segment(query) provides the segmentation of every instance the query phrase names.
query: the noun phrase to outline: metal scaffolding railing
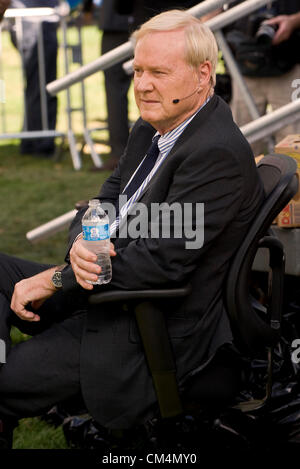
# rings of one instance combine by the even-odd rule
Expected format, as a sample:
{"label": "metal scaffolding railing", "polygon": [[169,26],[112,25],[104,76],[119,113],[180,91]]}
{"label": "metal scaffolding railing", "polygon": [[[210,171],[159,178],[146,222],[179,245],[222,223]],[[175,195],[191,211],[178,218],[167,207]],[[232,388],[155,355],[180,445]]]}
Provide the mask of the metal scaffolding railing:
{"label": "metal scaffolding railing", "polygon": [[[71,73],[48,84],[47,89],[49,93],[54,95],[93,74],[101,70],[105,70],[119,62],[124,61],[132,55],[133,51],[132,43],[129,41],[108,52],[97,59]],[[269,0],[245,0],[242,4],[232,8],[205,22],[213,31],[221,29],[239,18],[247,15],[258,8],[267,4]],[[222,0],[207,0],[187,10],[196,17],[200,17],[224,5],[232,2],[233,0],[226,1]]]}
{"label": "metal scaffolding railing", "polygon": [[[219,47],[221,50],[227,67],[231,75],[235,79],[241,94],[245,98],[245,103],[249,110],[250,114],[253,119],[257,119],[259,114],[253,98],[247,87],[244,79],[228,46],[221,30],[233,22],[240,18],[248,15],[252,12],[268,3],[268,0],[245,0],[244,2],[206,21],[206,23],[215,34]],[[56,94],[61,91],[84,79],[100,70],[104,70],[121,61],[124,61],[132,55],[133,47],[130,41],[129,41],[103,55],[98,59],[63,77],[48,84],[46,89],[52,94]],[[207,0],[187,10],[194,16],[200,17],[223,6],[225,4],[230,4],[233,0],[225,2],[224,0]],[[131,66],[131,61],[126,60],[125,67],[126,71],[130,70]]]}
{"label": "metal scaffolding railing", "polygon": [[271,135],[271,134],[275,132],[281,128],[286,126],[294,122],[299,119],[300,115],[300,98],[283,106],[278,109],[263,116],[241,127],[241,130],[246,138],[251,143]]}
{"label": "metal scaffolding railing", "polygon": [[[267,115],[261,117],[242,127],[241,130],[245,137],[251,142],[253,142],[263,137],[269,136],[275,130],[281,126],[282,122],[286,125],[294,121],[296,115],[299,115],[300,111],[300,99],[299,99],[272,112]],[[46,238],[53,234],[62,230],[69,226],[77,211],[72,209],[71,211],[44,224],[28,232],[26,236],[29,241],[34,243]]]}
{"label": "metal scaffolding railing", "polygon": [[[221,29],[237,19],[250,13],[258,8],[267,4],[269,0],[246,0],[241,4],[226,11],[207,21],[206,23],[216,34],[219,46],[223,52],[231,70],[238,78],[239,86],[247,100],[248,107],[252,108],[252,116],[254,120],[248,124],[244,125],[241,130],[245,137],[252,143],[262,138],[269,136],[280,128],[289,124],[300,118],[300,99],[294,101],[266,115],[259,117],[251,96],[248,96],[248,91],[243,79],[235,62],[229,50],[223,35]],[[105,54],[95,61],[58,80],[51,83],[47,86],[48,91],[55,94],[94,73],[100,70],[103,70],[116,63],[125,60],[132,52],[132,44],[129,42]],[[32,242],[37,242],[42,239],[46,238],[50,235],[67,227],[74,217],[76,210],[72,210],[64,215],[53,220],[27,233],[27,239]],[[201,16],[228,2],[213,0],[206,0],[188,11],[196,16]]]}

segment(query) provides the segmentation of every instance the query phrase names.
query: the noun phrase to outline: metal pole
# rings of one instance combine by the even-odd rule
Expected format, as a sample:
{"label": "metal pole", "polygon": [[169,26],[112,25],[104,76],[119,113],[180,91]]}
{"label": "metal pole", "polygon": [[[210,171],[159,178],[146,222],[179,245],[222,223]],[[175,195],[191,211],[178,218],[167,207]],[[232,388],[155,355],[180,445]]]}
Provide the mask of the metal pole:
{"label": "metal pole", "polygon": [[[96,167],[100,168],[103,164],[103,163],[100,157],[97,152],[96,152],[94,147],[94,143],[91,138],[87,127],[86,102],[85,89],[84,81],[82,79],[80,83],[81,85],[82,110],[83,120],[84,132],[84,136],[86,143],[89,147],[91,153],[91,157],[93,162],[95,166]],[[78,35],[78,41],[81,49],[82,45],[82,36],[81,27],[77,25]],[[82,66],[82,62],[81,60],[81,64]],[[82,58],[82,53],[81,56]]]}
{"label": "metal pole", "polygon": [[3,47],[2,46],[2,27],[0,23],[0,96],[1,116],[1,130],[4,134],[6,131],[6,118],[5,97],[5,88],[3,72],[3,68],[2,51]]}
{"label": "metal pole", "polygon": [[260,139],[270,135],[275,132],[279,129],[300,119],[300,99],[298,99],[280,107],[280,108],[261,117],[241,127],[241,131],[250,143],[254,142]]}
{"label": "metal pole", "polygon": [[74,210],[68,212],[40,226],[26,233],[26,237],[31,243],[37,242],[48,237],[53,234],[62,230],[69,225],[72,220],[75,216],[78,210],[74,209]]}
{"label": "metal pole", "polygon": [[0,140],[9,139],[33,138],[56,137],[63,137],[66,133],[54,130],[49,130],[45,131],[41,130],[40,131],[36,130],[38,131],[25,131],[12,133],[0,134]]}
{"label": "metal pole", "polygon": [[131,42],[127,42],[103,55],[99,58],[83,66],[67,75],[52,82],[47,85],[47,89],[50,94],[54,95],[89,76],[99,71],[100,70],[104,70],[126,59],[131,55],[133,50]]}
{"label": "metal pole", "polygon": [[[82,107],[83,125],[85,129],[87,126],[86,104],[85,88],[84,83],[83,81],[82,81],[80,82],[81,92]],[[83,65],[82,58],[82,35],[81,28],[80,24],[79,27],[77,24],[78,40],[78,44],[80,47],[80,56],[81,58],[80,63],[81,67]]]}
{"label": "metal pole", "polygon": [[[72,127],[71,106],[71,97],[70,90],[69,88],[66,90],[67,102],[68,130],[67,135],[68,135],[68,139],[70,151],[73,163],[74,169],[78,170],[81,169],[82,163],[76,145],[76,141]],[[67,25],[64,17],[60,17],[60,23],[62,31],[63,39],[64,64],[65,69],[65,73],[68,74],[69,68],[68,60],[67,41]]]}
{"label": "metal pole", "polygon": [[253,120],[259,118],[260,116],[255,103],[249,91],[246,83],[241,74],[238,66],[227,43],[221,30],[215,32],[215,36],[219,46],[222,52],[224,60],[229,70],[232,77],[236,82],[248,108],[250,114]]}
{"label": "metal pole", "polygon": [[237,20],[242,17],[246,16],[252,12],[265,5],[269,3],[269,0],[246,0],[240,4],[212,18],[204,23],[213,31],[215,31],[223,28],[229,24]]}
{"label": "metal pole", "polygon": [[[54,95],[63,90],[100,70],[104,70],[116,64],[129,58],[133,52],[133,47],[130,41],[129,41],[108,52],[97,59],[71,73],[48,84],[47,89],[49,93]],[[239,17],[246,15],[260,7],[268,3],[268,0],[247,0],[241,5],[239,5],[207,21],[206,24],[215,29],[219,29],[229,24]],[[195,16],[199,17],[214,10],[219,7],[232,2],[233,0],[228,1],[220,0],[207,0],[193,7],[186,11],[191,12]]]}
{"label": "metal pole", "polygon": [[25,71],[24,60],[24,54],[22,45],[23,41],[23,26],[22,17],[16,17],[15,21],[16,31],[16,39],[17,47],[21,56],[22,79],[23,85],[23,93],[24,111],[24,115],[23,130],[27,131],[28,127],[28,119],[26,105],[26,91],[25,93],[26,85]]}
{"label": "metal pole", "polygon": [[36,16],[34,17],[50,16],[59,12],[58,8],[40,7],[42,8],[17,8],[7,9],[4,14],[4,18],[16,18],[20,17],[22,18],[27,17],[31,17]]}

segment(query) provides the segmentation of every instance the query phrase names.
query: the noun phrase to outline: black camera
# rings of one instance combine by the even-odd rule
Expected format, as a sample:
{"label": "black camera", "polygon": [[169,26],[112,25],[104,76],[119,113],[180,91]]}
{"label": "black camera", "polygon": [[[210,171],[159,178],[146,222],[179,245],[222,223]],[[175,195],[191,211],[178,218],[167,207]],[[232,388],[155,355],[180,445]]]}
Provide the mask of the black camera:
{"label": "black camera", "polygon": [[266,20],[273,18],[276,14],[275,10],[257,12],[239,20],[226,34],[226,38],[231,49],[238,64],[242,74],[246,76],[261,77],[279,76],[289,70],[295,63],[295,53],[290,51],[294,50],[290,47],[290,41],[285,41],[279,45],[273,46],[272,41],[278,28],[277,25],[266,24]]}
{"label": "black camera", "polygon": [[251,15],[248,20],[247,29],[247,34],[251,37],[255,38],[258,43],[262,44],[271,45],[274,36],[278,28],[278,25],[272,25],[266,24],[266,20],[270,19],[274,16],[270,13],[263,12],[265,13],[255,13]]}
{"label": "black camera", "polygon": [[264,22],[262,22],[259,27],[255,35],[256,38],[258,42],[263,43],[272,43],[272,41],[278,28],[278,26],[277,25],[273,25],[267,24]]}

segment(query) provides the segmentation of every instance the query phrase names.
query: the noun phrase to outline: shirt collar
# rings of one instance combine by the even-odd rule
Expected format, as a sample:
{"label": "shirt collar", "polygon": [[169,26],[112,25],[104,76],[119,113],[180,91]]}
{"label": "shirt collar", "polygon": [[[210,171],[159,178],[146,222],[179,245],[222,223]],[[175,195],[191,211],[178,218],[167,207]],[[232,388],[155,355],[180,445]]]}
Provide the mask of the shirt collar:
{"label": "shirt collar", "polygon": [[[212,96],[209,96],[206,100],[193,115],[189,117],[175,128],[161,136],[158,141],[158,145],[160,152],[163,156],[166,156],[174,145],[179,137],[183,132],[187,126],[204,106],[208,103]],[[156,136],[160,135],[159,132],[156,132],[151,140],[153,141]]]}

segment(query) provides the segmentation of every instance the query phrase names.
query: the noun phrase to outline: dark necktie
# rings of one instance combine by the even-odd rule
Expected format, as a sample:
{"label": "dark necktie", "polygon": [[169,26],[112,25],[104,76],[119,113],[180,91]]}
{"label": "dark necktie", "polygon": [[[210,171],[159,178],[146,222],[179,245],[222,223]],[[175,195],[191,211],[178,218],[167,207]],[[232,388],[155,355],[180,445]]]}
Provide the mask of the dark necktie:
{"label": "dark necktie", "polygon": [[143,161],[130,183],[124,191],[123,194],[127,194],[127,199],[128,201],[131,197],[138,189],[149,174],[154,166],[160,151],[158,147],[158,141],[161,135],[157,135],[153,140],[151,145],[149,148]]}

